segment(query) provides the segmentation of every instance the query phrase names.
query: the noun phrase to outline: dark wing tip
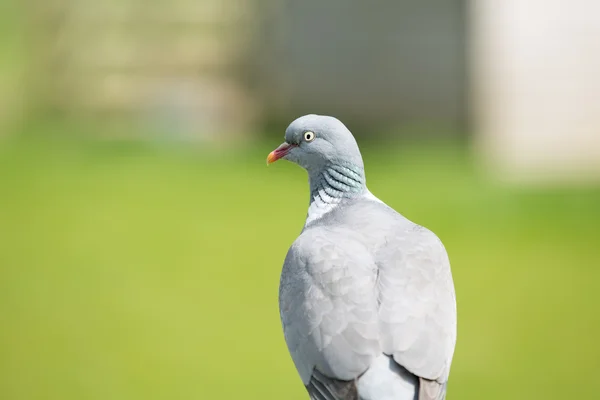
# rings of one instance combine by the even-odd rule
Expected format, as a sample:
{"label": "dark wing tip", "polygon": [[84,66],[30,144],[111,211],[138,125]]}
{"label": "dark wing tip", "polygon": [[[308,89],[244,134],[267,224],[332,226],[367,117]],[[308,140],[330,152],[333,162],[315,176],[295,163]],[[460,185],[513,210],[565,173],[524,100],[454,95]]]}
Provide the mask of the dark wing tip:
{"label": "dark wing tip", "polygon": [[356,384],[355,380],[347,381],[339,380],[327,377],[315,369],[312,375],[309,383],[306,387],[311,400],[359,400]]}

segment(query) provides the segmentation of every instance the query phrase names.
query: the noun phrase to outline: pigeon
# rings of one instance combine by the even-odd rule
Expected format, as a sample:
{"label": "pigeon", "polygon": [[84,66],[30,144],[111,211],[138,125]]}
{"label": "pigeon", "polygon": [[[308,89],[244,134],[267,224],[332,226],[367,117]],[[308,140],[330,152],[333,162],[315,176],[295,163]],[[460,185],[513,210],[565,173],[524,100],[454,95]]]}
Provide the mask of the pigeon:
{"label": "pigeon", "polygon": [[280,316],[286,344],[296,369],[312,400],[445,400],[448,377],[456,343],[457,315],[454,285],[447,253],[441,241],[433,232],[410,221],[373,195],[367,188],[363,161],[357,142],[347,127],[334,117],[309,114],[294,120],[285,131],[285,141],[267,156],[267,165],[282,159],[298,164],[309,173],[310,200],[305,225],[285,257],[280,279],[279,296]]}

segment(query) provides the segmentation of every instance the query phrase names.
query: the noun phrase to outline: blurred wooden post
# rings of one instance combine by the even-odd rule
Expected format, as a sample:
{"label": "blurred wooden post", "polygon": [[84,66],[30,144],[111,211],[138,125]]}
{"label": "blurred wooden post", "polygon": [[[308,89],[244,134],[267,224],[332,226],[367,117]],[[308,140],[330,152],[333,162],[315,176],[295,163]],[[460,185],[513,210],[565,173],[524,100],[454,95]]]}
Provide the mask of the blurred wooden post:
{"label": "blurred wooden post", "polygon": [[0,138],[17,130],[23,119],[24,112],[26,108],[25,99],[26,74],[25,70],[27,58],[25,52],[26,43],[23,11],[24,7],[19,4],[17,0],[4,0],[4,4],[0,5],[0,26],[2,30],[0,37]]}
{"label": "blurred wooden post", "polygon": [[[44,104],[50,109],[78,118],[89,116],[101,117],[102,122],[113,119],[138,120],[144,122],[146,127],[156,128],[165,136],[182,136],[215,141],[226,140],[232,136],[250,132],[258,110],[253,96],[242,84],[238,71],[244,55],[245,45],[253,33],[252,0],[235,0],[223,2],[216,0],[189,0],[157,1],[129,0],[102,2],[87,0],[35,0],[41,10],[53,9],[60,5],[63,12],[59,28],[51,35],[39,35],[46,44],[49,62],[43,65],[44,72],[41,84],[45,88]],[[49,13],[37,12],[43,17]],[[52,21],[43,20],[46,26]]]}
{"label": "blurred wooden post", "polygon": [[569,2],[558,0],[472,0],[471,5],[471,42],[472,100],[471,109],[477,135],[477,149],[486,163],[504,178],[532,182],[566,182],[600,179],[600,2],[592,0],[576,0]]}

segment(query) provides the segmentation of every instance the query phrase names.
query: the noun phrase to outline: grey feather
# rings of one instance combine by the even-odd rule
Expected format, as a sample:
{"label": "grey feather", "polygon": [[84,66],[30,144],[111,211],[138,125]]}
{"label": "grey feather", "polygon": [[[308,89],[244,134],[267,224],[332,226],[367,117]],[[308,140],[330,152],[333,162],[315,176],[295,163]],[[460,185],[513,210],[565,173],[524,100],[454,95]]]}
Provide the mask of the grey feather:
{"label": "grey feather", "polygon": [[308,385],[314,367],[325,374],[343,380],[351,380],[366,370],[380,351],[376,285],[376,265],[366,248],[343,232],[333,227],[329,229],[315,227],[304,232],[291,247],[285,260],[280,283],[280,310],[286,342],[303,382]]}
{"label": "grey feather", "polygon": [[[325,400],[360,399],[371,400],[403,399],[444,400],[456,339],[456,304],[449,260],[444,246],[434,233],[410,221],[377,199],[368,191],[360,153],[353,137],[344,125],[331,117],[307,116],[292,123],[286,132],[286,140],[293,145],[285,157],[307,169],[311,188],[311,202],[305,227],[288,251],[282,271],[279,296],[281,320],[287,345],[295,365],[312,399]],[[312,143],[302,143],[303,130],[314,132],[316,137]]]}

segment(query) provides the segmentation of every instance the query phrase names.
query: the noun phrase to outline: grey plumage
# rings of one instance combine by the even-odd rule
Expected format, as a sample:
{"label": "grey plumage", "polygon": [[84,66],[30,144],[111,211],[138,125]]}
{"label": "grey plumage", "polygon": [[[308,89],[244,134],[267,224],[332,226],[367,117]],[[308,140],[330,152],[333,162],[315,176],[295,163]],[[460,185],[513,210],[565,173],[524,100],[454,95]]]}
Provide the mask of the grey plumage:
{"label": "grey plumage", "polygon": [[456,338],[456,307],[453,283],[447,254],[440,240],[430,231],[410,221],[380,201],[367,190],[361,154],[352,135],[340,121],[331,117],[309,115],[295,120],[286,131],[286,141],[269,160],[284,158],[299,164],[308,171],[311,196],[306,225],[289,250],[284,262],[279,291],[280,312],[286,343],[298,372],[313,400],[401,400],[405,399],[434,400],[444,399]]}

